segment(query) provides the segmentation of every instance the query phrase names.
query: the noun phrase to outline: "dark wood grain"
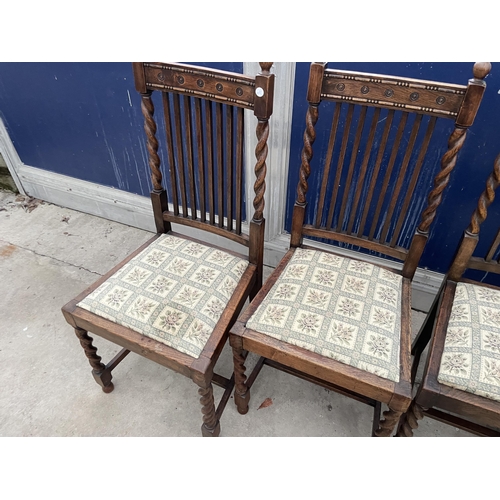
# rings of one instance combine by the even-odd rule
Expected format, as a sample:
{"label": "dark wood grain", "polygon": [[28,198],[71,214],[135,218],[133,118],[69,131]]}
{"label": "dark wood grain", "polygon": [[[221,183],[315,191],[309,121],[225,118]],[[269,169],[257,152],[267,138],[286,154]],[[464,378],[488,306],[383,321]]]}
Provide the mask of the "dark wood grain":
{"label": "dark wood grain", "polygon": [[142,63],[144,67],[145,83],[147,88],[154,90],[168,91],[186,95],[191,95],[217,102],[230,104],[248,109],[254,109],[255,91],[255,78],[239,74],[189,65],[170,63]]}
{"label": "dark wood grain", "polygon": [[176,169],[179,181],[179,188],[181,197],[182,217],[187,218],[188,216],[188,210],[187,193],[185,177],[184,155],[183,142],[183,126],[181,121],[180,100],[179,95],[175,94],[173,96],[173,111],[175,126],[175,140],[177,151],[177,156]]}
{"label": "dark wood grain", "polygon": [[[335,110],[333,115],[332,126],[331,125],[329,140],[327,148],[325,163],[318,202],[318,207],[315,227],[319,228],[321,224],[321,220],[323,212],[323,208],[325,203],[325,197],[332,159],[338,127],[341,108],[341,103],[335,103]],[[334,186],[337,186],[336,182],[334,182]]]}
{"label": "dark wood grain", "polygon": [[378,198],[372,225],[369,234],[368,239],[373,240],[379,221],[382,206],[389,184],[403,135],[408,117],[408,113],[406,112],[402,114],[397,130],[395,139],[391,149],[391,154],[384,177],[379,197]]}
{"label": "dark wood grain", "polygon": [[343,191],[344,191],[337,225],[337,231],[341,233],[343,224],[345,211],[346,211],[347,203],[355,168],[356,161],[366,117],[367,107],[362,107],[361,109],[355,136],[354,141],[352,146],[351,157],[348,169],[347,177]]}
{"label": "dark wood grain", "polygon": [[[175,162],[174,149],[174,141],[173,139],[174,135],[172,129],[172,115],[169,97],[166,93],[162,95],[163,100],[166,135],[166,140],[168,159],[168,163],[171,176],[171,185],[173,209],[175,215],[179,215],[179,203],[177,181],[177,175],[176,177],[177,167]],[[164,210],[161,213],[163,216]]]}
{"label": "dark wood grain", "polygon": [[394,111],[390,110],[387,115],[384,129],[375,164],[373,170],[367,194],[367,198],[364,205],[363,213],[357,234],[358,237],[362,237],[364,233],[365,225],[368,213],[375,190],[375,187],[382,163],[382,159],[386,149],[391,128],[394,116]]}
{"label": "dark wood grain", "polygon": [[226,108],[226,145],[225,166],[227,186],[226,190],[224,191],[226,199],[227,224],[226,226],[229,231],[233,231],[233,196],[234,192],[233,179],[233,157],[234,159],[233,150],[233,111],[228,105]]}
{"label": "dark wood grain", "polygon": [[237,113],[236,136],[237,140],[236,147],[236,184],[235,188],[236,198],[236,222],[235,228],[236,234],[241,234],[243,187],[243,174],[242,170],[243,166],[243,148],[244,126],[244,119],[243,110],[238,109]]}
{"label": "dark wood grain", "polygon": [[333,223],[333,218],[334,210],[337,200],[338,192],[340,185],[340,180],[342,173],[342,168],[345,158],[349,136],[349,131],[351,126],[354,109],[353,105],[349,103],[347,114],[340,150],[340,153],[337,165],[333,189],[333,192],[330,203],[330,208],[328,214],[326,225],[327,228],[331,228]]}
{"label": "dark wood grain", "polygon": [[406,215],[408,211],[413,193],[419,177],[424,160],[434,129],[436,121],[436,117],[432,117],[429,121],[422,146],[418,155],[411,179],[406,189],[406,196],[405,196],[398,220],[397,220],[393,236],[391,240],[390,246],[395,247]]}
{"label": "dark wood grain", "polygon": [[198,167],[199,198],[200,210],[200,222],[206,222],[206,207],[205,168],[205,156],[204,145],[207,141],[203,134],[201,104],[201,100],[195,97],[194,102],[196,135],[197,145]]}
{"label": "dark wood grain", "polygon": [[217,190],[216,188],[217,196],[217,206],[218,226],[223,229],[224,225],[224,197],[223,152],[223,142],[222,119],[222,104],[217,103],[215,106],[216,134],[216,154]]}
{"label": "dark wood grain", "polygon": [[[380,110],[378,107],[374,112],[366,145],[362,164],[360,170],[356,191],[354,197],[353,204],[354,208],[359,206],[360,198],[367,172],[368,162],[371,156],[375,134],[380,114]],[[356,214],[356,210],[352,210],[347,229],[348,234],[352,233],[354,223]]]}
{"label": "dark wood grain", "polygon": [[[393,194],[386,215],[386,219],[381,231],[380,242],[386,242],[390,224],[395,210],[398,198],[400,194],[413,150],[422,119],[422,115],[417,115],[413,124],[403,160],[399,172],[396,183],[393,189]],[[397,234],[393,235],[397,238]]]}
{"label": "dark wood grain", "polygon": [[206,142],[207,150],[208,172],[208,189],[209,211],[209,218],[210,224],[215,226],[215,184],[214,163],[213,142],[212,109],[212,103],[209,101],[205,101],[206,124]]}
{"label": "dark wood grain", "polygon": [[193,146],[191,116],[191,102],[190,97],[184,96],[184,117],[186,142],[187,160],[187,171],[189,186],[189,206],[191,210],[191,218],[195,221],[197,218],[197,204],[195,188],[195,183],[196,181],[195,176]]}
{"label": "dark wood grain", "polygon": [[429,82],[415,79],[339,70],[326,69],[320,98],[328,100],[345,100],[371,106],[390,108],[404,109],[409,111],[453,118],[457,117],[467,90],[467,86],[436,82]]}

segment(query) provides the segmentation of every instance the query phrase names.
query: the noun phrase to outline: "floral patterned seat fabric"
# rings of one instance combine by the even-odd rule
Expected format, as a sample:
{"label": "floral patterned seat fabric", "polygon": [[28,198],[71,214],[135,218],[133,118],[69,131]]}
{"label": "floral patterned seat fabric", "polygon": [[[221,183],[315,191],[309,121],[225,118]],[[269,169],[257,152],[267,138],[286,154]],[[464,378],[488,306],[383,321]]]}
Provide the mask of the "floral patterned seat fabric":
{"label": "floral patterned seat fabric", "polygon": [[248,266],[248,262],[225,252],[188,240],[170,235],[162,235],[101,285],[77,305],[82,308],[165,344],[197,359],[232,295],[240,278]]}
{"label": "floral patterned seat fabric", "polygon": [[247,327],[275,338],[372,373],[395,382],[399,382],[401,314],[401,296],[402,276],[368,263],[309,249],[297,249],[281,275],[257,310],[247,323]]}
{"label": "floral patterned seat fabric", "polygon": [[439,383],[495,400],[500,401],[500,291],[467,283],[458,283],[450,316],[438,378]]}

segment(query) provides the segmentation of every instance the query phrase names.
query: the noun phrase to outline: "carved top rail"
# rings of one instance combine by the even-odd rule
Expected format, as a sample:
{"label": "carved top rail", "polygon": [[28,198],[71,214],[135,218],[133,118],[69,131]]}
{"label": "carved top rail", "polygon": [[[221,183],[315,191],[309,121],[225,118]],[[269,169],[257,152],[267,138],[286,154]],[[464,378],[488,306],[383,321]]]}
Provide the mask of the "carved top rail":
{"label": "carved top rail", "polygon": [[255,78],[231,73],[219,70],[210,70],[196,66],[159,63],[144,63],[145,87],[150,90],[173,91],[179,93],[208,99],[248,109],[254,109],[255,87]]}
{"label": "carved top rail", "polygon": [[457,117],[466,92],[467,86],[383,75],[326,69],[321,90],[321,99],[347,101],[364,105],[388,108],[393,108],[437,116],[453,118]]}

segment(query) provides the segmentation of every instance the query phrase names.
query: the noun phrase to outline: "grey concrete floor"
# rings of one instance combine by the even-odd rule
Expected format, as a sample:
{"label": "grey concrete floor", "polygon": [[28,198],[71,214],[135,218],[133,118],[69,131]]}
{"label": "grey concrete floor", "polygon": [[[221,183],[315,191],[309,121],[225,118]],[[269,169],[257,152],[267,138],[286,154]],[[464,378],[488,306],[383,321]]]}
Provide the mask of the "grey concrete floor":
{"label": "grey concrete floor", "polygon": [[[71,327],[64,320],[60,308],[152,236],[151,233],[54,205],[35,202],[29,204],[10,193],[0,192],[0,301],[1,321],[0,356],[0,436],[199,436],[201,413],[197,388],[191,380],[132,353],[113,372],[115,391],[105,395],[92,379],[89,365]],[[252,388],[250,411],[244,417],[238,414],[231,398],[221,418],[221,436],[370,436],[372,409],[361,403],[265,366]],[[419,436],[470,436],[466,433],[426,417],[415,433]],[[118,351],[118,347],[94,335],[95,343],[105,363]],[[232,373],[231,349],[226,345],[217,366],[217,371],[226,376]],[[413,312],[413,327],[416,332],[424,317],[423,313]],[[266,398],[273,400],[269,407],[257,409]],[[252,355],[246,363],[249,370],[257,360]],[[223,390],[216,387],[214,391],[217,404]]]}

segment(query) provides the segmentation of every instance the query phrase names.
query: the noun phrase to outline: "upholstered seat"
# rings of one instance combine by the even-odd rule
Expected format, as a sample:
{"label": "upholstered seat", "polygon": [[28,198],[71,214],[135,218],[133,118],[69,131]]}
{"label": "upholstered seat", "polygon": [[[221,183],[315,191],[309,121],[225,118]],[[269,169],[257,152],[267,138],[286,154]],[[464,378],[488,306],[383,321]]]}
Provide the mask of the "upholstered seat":
{"label": "upholstered seat", "polygon": [[443,354],[441,360],[438,377],[439,383],[495,400],[500,402],[500,291],[489,288],[468,283],[458,283],[449,320]]}
{"label": "upholstered seat", "polygon": [[198,358],[234,291],[242,274],[248,266],[248,262],[223,251],[180,237],[164,234],[126,264],[77,305],[82,308],[165,344],[193,357]]}
{"label": "upholstered seat", "polygon": [[310,249],[298,248],[292,258],[262,303],[247,323],[245,327],[377,375],[395,382],[399,382],[400,364],[401,298],[402,276],[368,263]]}

